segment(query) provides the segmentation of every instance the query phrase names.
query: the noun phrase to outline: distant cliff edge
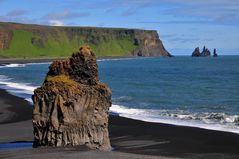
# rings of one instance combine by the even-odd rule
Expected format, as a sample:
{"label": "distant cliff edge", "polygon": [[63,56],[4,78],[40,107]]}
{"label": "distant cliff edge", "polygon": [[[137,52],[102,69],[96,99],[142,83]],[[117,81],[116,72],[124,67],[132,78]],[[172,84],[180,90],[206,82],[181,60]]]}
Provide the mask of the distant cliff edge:
{"label": "distant cliff edge", "polygon": [[114,28],[107,28],[85,27],[62,27],[48,26],[25,24],[12,23],[8,23],[0,22],[0,58],[11,58],[52,57],[62,57],[69,56],[69,52],[73,50],[77,50],[81,45],[89,45],[98,57],[101,56],[171,56],[169,52],[165,49],[162,42],[159,38],[157,31],[151,30],[128,29]]}

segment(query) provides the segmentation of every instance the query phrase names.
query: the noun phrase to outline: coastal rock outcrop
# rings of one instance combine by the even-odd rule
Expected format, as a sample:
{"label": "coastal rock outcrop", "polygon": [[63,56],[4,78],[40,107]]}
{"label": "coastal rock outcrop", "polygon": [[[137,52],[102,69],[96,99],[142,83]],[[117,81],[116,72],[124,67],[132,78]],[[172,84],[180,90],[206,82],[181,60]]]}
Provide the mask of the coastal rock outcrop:
{"label": "coastal rock outcrop", "polygon": [[[195,49],[192,54],[192,57],[207,57],[211,56],[211,53],[209,49],[204,46],[203,49],[203,50],[201,53],[199,47],[195,48]],[[214,57],[217,56],[216,49],[214,49],[213,57],[214,55]]]}
{"label": "coastal rock outcrop", "polygon": [[78,52],[73,53],[71,58],[59,61],[55,61],[51,64],[43,85],[35,90],[32,98],[34,103],[33,117],[34,137],[34,147],[43,146],[68,146],[85,145],[92,149],[111,150],[108,129],[108,112],[111,105],[111,95],[112,93],[109,87],[99,81],[98,68],[95,56],[89,47],[81,47]]}

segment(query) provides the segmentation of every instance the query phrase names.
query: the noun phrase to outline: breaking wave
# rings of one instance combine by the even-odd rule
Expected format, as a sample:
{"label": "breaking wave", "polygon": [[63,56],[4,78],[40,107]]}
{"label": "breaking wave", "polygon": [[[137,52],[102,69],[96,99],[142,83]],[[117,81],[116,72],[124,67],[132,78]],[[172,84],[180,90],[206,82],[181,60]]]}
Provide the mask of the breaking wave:
{"label": "breaking wave", "polygon": [[149,122],[161,123],[177,125],[184,126],[196,127],[213,130],[224,131],[228,132],[239,133],[239,116],[237,115],[230,115],[223,113],[211,113],[207,112],[203,113],[191,113],[183,111],[162,110],[152,109],[143,109],[129,108],[124,106],[118,105],[113,104],[109,111],[113,114],[116,114],[120,116]]}
{"label": "breaking wave", "polygon": [[6,64],[0,65],[0,68],[9,68],[20,67],[24,67],[28,65],[36,65],[47,64],[51,64],[51,62],[43,62],[39,63],[33,63],[19,64],[15,63],[17,64]]}
{"label": "breaking wave", "polygon": [[[223,113],[211,113],[207,112],[201,113],[192,113],[184,111],[178,110],[168,110],[148,109],[144,109],[130,108],[125,106],[113,104],[110,109],[110,113],[116,115],[133,119],[145,121],[150,122],[170,124],[177,125],[185,126],[196,127],[207,129],[230,132],[239,133],[239,115],[230,115]],[[10,93],[17,96],[23,98],[29,102],[32,103],[31,97],[33,92],[38,86],[33,86],[27,83],[20,83],[12,82],[11,79],[4,75],[0,75],[0,84],[2,88],[6,90]],[[130,100],[131,98],[127,96],[121,96],[123,97],[112,99],[118,102],[122,100]]]}
{"label": "breaking wave", "polygon": [[12,94],[20,97],[23,98],[31,103],[32,103],[31,96],[33,93],[33,91],[38,87],[36,86],[32,86],[31,84],[27,83],[18,83],[10,81],[13,79],[6,77],[8,76],[0,75],[0,87],[4,89],[8,92]]}
{"label": "breaking wave", "polygon": [[25,67],[26,64],[8,64],[4,65],[1,65],[0,68],[13,67]]}
{"label": "breaking wave", "polygon": [[[221,131],[225,131],[230,132],[239,133],[239,115],[232,115],[224,113],[208,112],[189,112],[181,110],[170,110],[148,109],[142,109],[132,108],[125,106],[121,105],[113,104],[109,111],[113,114],[116,114],[120,116],[140,120],[150,122],[162,123],[169,124],[185,126],[196,127]],[[32,103],[31,97],[33,92],[38,86],[33,86],[29,83],[17,83],[12,79],[4,75],[0,75],[0,87],[6,90],[12,94],[23,98],[31,103]],[[118,98],[113,98],[113,103],[119,103],[132,101],[132,97],[126,96],[122,96]],[[8,65],[0,66],[0,68],[7,67],[24,67],[29,64],[10,64]],[[113,59],[108,59],[111,60]]]}

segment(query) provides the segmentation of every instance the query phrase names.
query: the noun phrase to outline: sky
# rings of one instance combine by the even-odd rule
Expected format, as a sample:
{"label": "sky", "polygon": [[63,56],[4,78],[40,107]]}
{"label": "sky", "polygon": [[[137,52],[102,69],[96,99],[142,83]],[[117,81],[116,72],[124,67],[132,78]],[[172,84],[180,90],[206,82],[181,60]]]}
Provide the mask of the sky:
{"label": "sky", "polygon": [[239,47],[238,43],[239,39],[239,0],[35,0],[0,0],[0,21],[7,22],[14,22],[49,25],[68,26],[88,26],[105,27],[128,28],[133,28],[153,30],[157,30],[160,38],[163,42],[167,50],[168,50],[174,55],[190,55],[196,46],[202,49],[204,45],[210,49],[217,48],[219,54],[230,55],[239,55]]}

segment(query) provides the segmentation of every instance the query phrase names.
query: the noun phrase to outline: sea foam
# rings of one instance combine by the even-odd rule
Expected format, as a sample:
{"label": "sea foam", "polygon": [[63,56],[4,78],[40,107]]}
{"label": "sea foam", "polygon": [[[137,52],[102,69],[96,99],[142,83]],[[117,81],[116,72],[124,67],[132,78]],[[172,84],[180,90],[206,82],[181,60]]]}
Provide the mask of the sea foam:
{"label": "sea foam", "polygon": [[25,67],[26,64],[8,64],[0,66],[0,68],[11,67]]}
{"label": "sea foam", "polygon": [[181,111],[176,112],[176,111],[165,110],[141,109],[129,108],[124,106],[113,104],[109,111],[113,114],[116,114],[123,117],[139,120],[149,122],[160,123],[176,125],[182,126],[197,127],[212,130],[223,131],[228,132],[239,133],[239,127],[238,129],[239,120],[239,116],[235,115],[227,115],[224,113],[188,113]]}
{"label": "sea foam", "polygon": [[12,79],[7,77],[8,76],[2,75],[0,75],[0,87],[4,89],[11,94],[18,96],[25,99],[26,100],[32,103],[31,98],[32,95],[34,90],[38,87],[37,86],[33,86],[28,83],[22,83],[12,82]]}

